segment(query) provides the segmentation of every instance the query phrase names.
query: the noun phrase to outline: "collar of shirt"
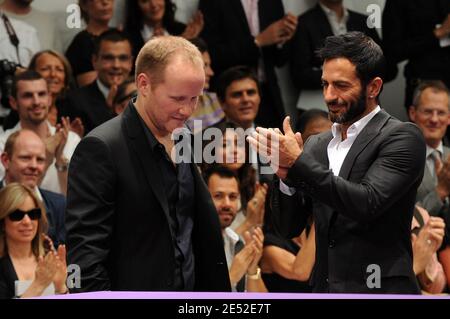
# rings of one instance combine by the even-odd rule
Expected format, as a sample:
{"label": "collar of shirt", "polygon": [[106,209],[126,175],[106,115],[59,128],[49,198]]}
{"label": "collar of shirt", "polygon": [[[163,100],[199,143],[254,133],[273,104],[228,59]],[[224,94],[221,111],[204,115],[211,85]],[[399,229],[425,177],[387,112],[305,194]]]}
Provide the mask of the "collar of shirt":
{"label": "collar of shirt", "polygon": [[[48,127],[51,137],[52,136],[56,133],[56,127],[52,126],[50,122],[48,121],[46,121],[46,123]],[[14,128],[12,133],[17,132],[15,131],[20,131],[22,128],[20,121],[19,121]]]}
{"label": "collar of shirt", "polygon": [[[359,134],[369,122],[381,109],[381,108],[378,104],[377,107],[371,112],[359,120],[354,123],[348,128],[347,133],[347,138],[351,137],[355,137],[356,138]],[[334,138],[338,137],[340,141],[342,140],[341,133],[341,124],[337,123],[333,123],[331,131]]]}
{"label": "collar of shirt", "polygon": [[426,158],[428,158],[431,153],[436,150],[440,153],[441,159],[444,151],[443,148],[443,144],[441,140],[437,148],[433,148],[428,145],[426,145]]}
{"label": "collar of shirt", "polygon": [[[145,42],[146,42],[152,38],[154,34],[154,28],[145,24],[144,25],[141,30],[141,35],[144,41]],[[169,35],[168,31],[165,28],[163,31],[165,36]]]}
{"label": "collar of shirt", "polygon": [[105,99],[107,99],[110,89],[106,86],[98,79],[96,81],[99,89],[102,94],[103,95]]}
{"label": "collar of shirt", "polygon": [[349,14],[348,10],[344,7],[343,6],[344,13],[342,19],[340,20],[335,12],[324,5],[320,2],[318,3],[326,15],[329,22],[333,30],[334,35],[338,35],[342,33],[341,32],[337,32],[342,28],[343,34],[347,32],[346,24],[347,24],[349,18]]}
{"label": "collar of shirt", "polygon": [[[38,186],[35,186],[34,190],[35,192],[36,197],[42,202],[43,202],[43,198],[41,192],[39,190]],[[5,178],[2,182],[3,186],[7,186],[8,183],[7,182]]]}

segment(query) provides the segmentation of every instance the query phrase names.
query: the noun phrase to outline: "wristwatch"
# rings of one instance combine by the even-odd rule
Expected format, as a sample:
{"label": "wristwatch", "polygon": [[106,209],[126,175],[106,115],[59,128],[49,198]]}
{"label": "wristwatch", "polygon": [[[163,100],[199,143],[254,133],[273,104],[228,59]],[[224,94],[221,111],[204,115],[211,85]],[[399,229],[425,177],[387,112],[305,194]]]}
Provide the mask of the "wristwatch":
{"label": "wristwatch", "polygon": [[258,280],[261,278],[261,270],[258,266],[256,274],[250,275],[247,274],[247,279]]}
{"label": "wristwatch", "polygon": [[67,171],[69,165],[69,161],[67,159],[63,159],[61,164],[57,164],[59,163],[56,161],[55,162],[55,167],[58,172],[63,172]]}

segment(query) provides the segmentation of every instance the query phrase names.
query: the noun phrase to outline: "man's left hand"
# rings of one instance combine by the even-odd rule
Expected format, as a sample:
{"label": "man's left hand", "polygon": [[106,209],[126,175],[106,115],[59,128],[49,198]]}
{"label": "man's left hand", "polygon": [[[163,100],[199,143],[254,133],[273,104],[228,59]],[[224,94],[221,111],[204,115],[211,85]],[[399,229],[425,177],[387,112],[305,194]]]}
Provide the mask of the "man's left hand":
{"label": "man's left hand", "polygon": [[252,148],[254,148],[261,156],[269,158],[272,167],[278,176],[282,179],[286,178],[288,170],[292,166],[303,151],[303,142],[300,133],[294,133],[290,125],[290,118],[286,117],[283,123],[284,134],[278,129],[269,129],[258,127],[252,135],[247,138]]}

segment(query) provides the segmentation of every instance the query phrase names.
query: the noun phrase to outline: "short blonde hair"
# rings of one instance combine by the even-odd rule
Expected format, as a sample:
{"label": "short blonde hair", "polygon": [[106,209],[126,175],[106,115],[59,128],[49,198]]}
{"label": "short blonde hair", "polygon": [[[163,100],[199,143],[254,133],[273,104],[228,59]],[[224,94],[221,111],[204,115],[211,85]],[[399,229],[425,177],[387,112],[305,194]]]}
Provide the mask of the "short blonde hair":
{"label": "short blonde hair", "polygon": [[48,227],[48,223],[44,204],[40,201],[32,189],[24,185],[17,183],[11,183],[0,190],[0,258],[8,254],[8,250],[6,242],[5,219],[6,218],[23,204],[27,197],[31,197],[37,207],[41,209],[42,215],[38,222],[38,227],[37,232],[31,243],[33,253],[36,257],[44,255],[43,239],[41,235],[43,233],[47,233]]}
{"label": "short blonde hair", "polygon": [[179,55],[187,59],[195,65],[196,64],[203,67],[204,62],[201,54],[197,47],[189,41],[181,37],[171,36],[159,36],[151,39],[144,45],[137,56],[135,68],[135,78],[137,78],[139,74],[144,73],[148,75],[154,85],[163,82],[164,71],[173,57]]}

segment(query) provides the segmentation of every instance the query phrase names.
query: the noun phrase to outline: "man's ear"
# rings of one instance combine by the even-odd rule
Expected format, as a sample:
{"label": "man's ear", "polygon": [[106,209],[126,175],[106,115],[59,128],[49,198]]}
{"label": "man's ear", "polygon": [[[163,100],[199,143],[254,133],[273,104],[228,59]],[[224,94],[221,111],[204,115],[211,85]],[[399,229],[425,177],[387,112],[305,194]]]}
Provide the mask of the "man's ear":
{"label": "man's ear", "polygon": [[18,101],[14,98],[16,97],[10,96],[9,97],[9,103],[12,109],[16,111],[18,111],[17,102]]}
{"label": "man's ear", "polygon": [[136,78],[136,86],[140,96],[146,97],[151,89],[151,81],[149,76],[145,73],[139,73],[137,77]]}
{"label": "man's ear", "polygon": [[10,159],[9,160],[9,155],[5,152],[3,152],[0,156],[0,158],[1,162],[5,169],[6,171],[9,167]]}
{"label": "man's ear", "polygon": [[381,89],[383,85],[383,80],[379,77],[375,77],[375,78],[371,80],[367,87],[367,96],[370,98],[375,98],[379,96]]}
{"label": "man's ear", "polygon": [[[416,112],[416,108],[412,105],[411,105],[408,110],[409,119],[413,122],[416,122],[416,117],[417,113]],[[450,120],[450,114],[449,116],[449,122]]]}

